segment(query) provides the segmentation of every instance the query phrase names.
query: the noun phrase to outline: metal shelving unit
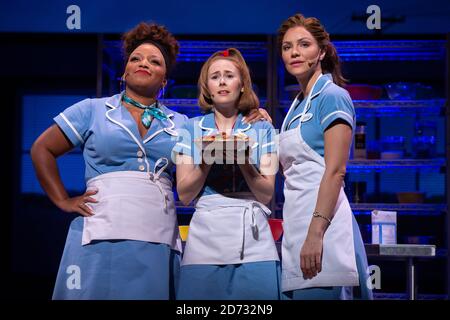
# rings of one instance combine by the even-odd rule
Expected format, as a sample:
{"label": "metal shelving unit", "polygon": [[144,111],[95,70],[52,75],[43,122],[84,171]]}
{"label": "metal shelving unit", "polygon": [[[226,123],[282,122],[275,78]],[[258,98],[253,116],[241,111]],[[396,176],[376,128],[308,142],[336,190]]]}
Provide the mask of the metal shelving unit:
{"label": "metal shelving unit", "polygon": [[347,167],[348,172],[355,172],[367,170],[387,170],[396,169],[394,170],[403,169],[420,169],[439,170],[446,165],[446,158],[436,158],[434,159],[397,159],[393,160],[375,159],[358,159],[354,159],[349,161]]}
{"label": "metal shelving unit", "polygon": [[[408,294],[406,293],[374,293],[374,299],[379,300],[408,300],[409,298]],[[416,299],[417,300],[447,300],[447,295],[427,294],[419,294]]]}
{"label": "metal shelving unit", "polygon": [[[424,116],[439,116],[445,112],[445,99],[431,99],[427,100],[353,100],[357,116],[373,116],[378,117],[397,116],[407,114],[416,114]],[[283,101],[280,101],[279,107],[284,109],[287,111],[293,101]]]}
{"label": "metal shelving unit", "polygon": [[405,60],[409,61],[426,60],[439,60],[445,58],[445,48],[446,42],[442,40],[377,40],[375,41],[337,41],[333,42],[341,59],[344,61],[371,61],[375,60],[386,61],[398,61]]}
{"label": "metal shelving unit", "polygon": [[[446,204],[415,204],[413,203],[409,204],[387,203],[349,203],[355,215],[370,215],[372,210],[376,210],[397,211],[399,215],[404,216],[440,216],[443,212],[447,212],[448,208]],[[278,203],[275,208],[276,212],[281,212],[283,204],[282,203]]]}
{"label": "metal shelving unit", "polygon": [[[260,61],[265,61],[267,58],[267,42],[225,41],[206,41],[202,40],[194,41],[179,40],[180,48],[180,52],[176,62],[198,62],[203,63],[212,54],[217,51],[233,47],[238,49],[244,54],[247,62]],[[122,61],[121,42],[112,40],[103,42],[104,51],[115,60]]]}
{"label": "metal shelving unit", "polygon": [[369,215],[372,210],[376,210],[397,211],[401,215],[409,215],[432,216],[438,216],[447,211],[448,209],[446,204],[408,204],[386,203],[351,203],[351,207],[355,214],[365,214]]}

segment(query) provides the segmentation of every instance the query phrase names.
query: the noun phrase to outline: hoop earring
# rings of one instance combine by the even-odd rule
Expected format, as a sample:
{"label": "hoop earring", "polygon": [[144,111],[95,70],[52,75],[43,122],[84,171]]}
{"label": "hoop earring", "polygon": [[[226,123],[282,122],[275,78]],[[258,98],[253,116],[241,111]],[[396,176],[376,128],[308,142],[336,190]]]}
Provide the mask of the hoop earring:
{"label": "hoop earring", "polygon": [[119,84],[119,88],[120,92],[124,91],[126,86],[126,80],[122,77],[121,76]]}
{"label": "hoop earring", "polygon": [[162,86],[162,87],[159,91],[157,99],[164,99],[165,97],[165,86]]}

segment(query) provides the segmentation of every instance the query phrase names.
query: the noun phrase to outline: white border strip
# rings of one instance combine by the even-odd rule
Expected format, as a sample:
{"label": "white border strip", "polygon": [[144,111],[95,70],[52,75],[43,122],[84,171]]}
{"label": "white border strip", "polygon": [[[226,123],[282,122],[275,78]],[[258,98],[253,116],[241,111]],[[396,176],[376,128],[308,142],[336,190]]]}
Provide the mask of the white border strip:
{"label": "white border strip", "polygon": [[81,136],[72,124],[63,113],[60,113],[60,114],[62,118],[67,124],[70,128],[75,134],[76,136],[83,145],[84,143],[84,141]]}
{"label": "white border strip", "polygon": [[339,110],[337,111],[335,111],[329,114],[321,121],[321,125],[329,118],[333,115],[339,113],[340,113],[346,116],[348,121],[349,119],[352,126],[353,128],[353,117],[349,114],[346,112]]}
{"label": "white border strip", "polygon": [[263,147],[260,148],[265,148],[269,146],[273,145],[276,143],[273,141],[269,143],[267,143],[261,146]]}
{"label": "white border strip", "polygon": [[142,151],[143,152],[145,157],[146,157],[146,153],[145,149],[139,141],[134,135],[126,126],[119,122],[111,118],[109,114],[114,109],[110,109],[112,110],[107,111],[105,115],[110,121],[118,125],[124,129],[132,138]]}
{"label": "white border strip", "polygon": [[191,149],[191,147],[185,144],[181,143],[179,143],[175,144],[186,148]]}

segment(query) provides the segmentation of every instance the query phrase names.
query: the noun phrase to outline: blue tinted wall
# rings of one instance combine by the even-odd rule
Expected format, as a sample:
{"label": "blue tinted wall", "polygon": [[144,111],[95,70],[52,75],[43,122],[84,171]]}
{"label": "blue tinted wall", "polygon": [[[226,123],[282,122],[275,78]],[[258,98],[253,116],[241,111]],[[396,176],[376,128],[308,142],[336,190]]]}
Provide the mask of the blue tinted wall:
{"label": "blue tinted wall", "polygon": [[[352,19],[352,16],[369,16],[366,12],[368,5],[377,4],[381,10],[383,33],[419,34],[424,33],[444,33],[450,31],[450,2],[446,0],[416,0],[402,1],[380,0],[364,0],[360,1],[346,0],[335,1],[331,0],[316,1],[270,0],[247,1],[239,0],[218,1],[212,0],[182,1],[173,0],[157,1],[87,0],[8,1],[2,0],[0,4],[0,32],[70,32],[93,33],[120,33],[132,27],[140,20],[152,20],[165,25],[175,34],[271,34],[275,33],[281,22],[294,13],[301,12],[308,16],[317,16],[333,34],[369,34],[373,32],[366,28],[365,22]],[[79,29],[68,29],[67,20],[79,10],[80,18]],[[404,17],[404,22],[390,25],[387,18]],[[69,7],[76,4],[77,8]]]}

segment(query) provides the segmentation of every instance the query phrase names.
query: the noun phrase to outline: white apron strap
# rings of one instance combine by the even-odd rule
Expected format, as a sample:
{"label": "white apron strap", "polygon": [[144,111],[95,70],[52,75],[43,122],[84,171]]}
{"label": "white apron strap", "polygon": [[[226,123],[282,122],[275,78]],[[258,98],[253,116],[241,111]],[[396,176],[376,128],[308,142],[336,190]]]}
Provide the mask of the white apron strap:
{"label": "white apron strap", "polygon": [[245,245],[245,230],[246,230],[245,226],[246,216],[247,212],[251,212],[251,227],[253,236],[256,241],[259,237],[259,232],[257,224],[256,225],[255,209],[260,209],[268,218],[272,212],[267,207],[260,203],[255,201],[251,201],[246,204],[235,204],[227,205],[226,208],[234,207],[243,209],[242,222],[241,227],[242,225],[242,237],[240,255],[240,259],[242,260],[244,259]]}
{"label": "white apron strap", "polygon": [[[168,213],[167,208],[167,204],[169,200],[169,196],[164,189],[161,183],[160,175],[167,167],[169,163],[168,159],[164,157],[162,157],[157,160],[154,166],[154,172],[156,173],[149,172],[150,180],[156,184],[156,185],[160,191],[164,199],[164,210],[166,214]],[[162,162],[165,162],[160,169],[156,170]]]}
{"label": "white apron strap", "polygon": [[242,260],[244,259],[245,243],[245,218],[246,214],[248,211],[252,213],[251,222],[251,227],[253,236],[256,241],[259,237],[259,232],[257,224],[256,225],[255,211],[254,209],[258,208],[268,217],[270,216],[271,212],[267,207],[258,202],[254,202],[252,201],[246,206],[244,208],[242,227],[242,241],[241,246],[240,259]]}

